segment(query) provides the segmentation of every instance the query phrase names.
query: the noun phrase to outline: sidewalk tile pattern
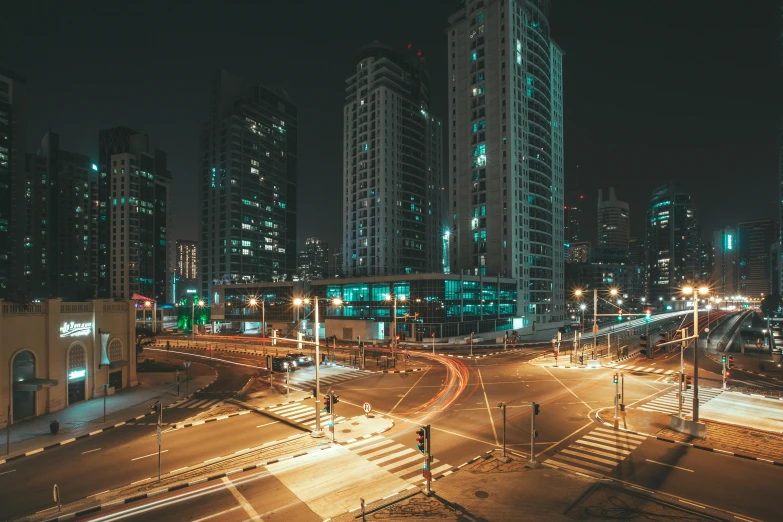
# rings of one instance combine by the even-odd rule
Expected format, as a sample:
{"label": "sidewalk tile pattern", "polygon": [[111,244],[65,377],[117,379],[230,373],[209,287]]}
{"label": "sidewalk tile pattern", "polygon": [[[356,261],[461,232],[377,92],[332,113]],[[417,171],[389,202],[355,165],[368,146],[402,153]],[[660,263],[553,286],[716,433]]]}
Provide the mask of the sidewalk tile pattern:
{"label": "sidewalk tile pattern", "polygon": [[589,475],[604,475],[609,473],[646,439],[646,437],[605,428],[595,428],[578,440],[548,459],[544,463],[573,471],[585,473]]}

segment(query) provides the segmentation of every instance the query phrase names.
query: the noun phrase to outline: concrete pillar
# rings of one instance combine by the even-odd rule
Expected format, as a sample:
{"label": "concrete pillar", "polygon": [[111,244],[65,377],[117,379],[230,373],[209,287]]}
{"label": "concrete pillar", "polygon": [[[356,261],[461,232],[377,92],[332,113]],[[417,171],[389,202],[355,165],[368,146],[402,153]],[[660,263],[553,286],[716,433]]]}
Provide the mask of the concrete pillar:
{"label": "concrete pillar", "polygon": [[[62,299],[58,298],[47,300],[47,313],[45,317],[45,329],[46,345],[40,353],[40,357],[36,362],[36,377],[57,380],[59,384],[55,387],[47,387],[37,394],[38,407],[43,397],[45,401],[44,414],[59,410],[65,407],[65,393],[67,393],[68,382],[65,355],[65,351],[60,349],[60,327],[62,323],[61,314]],[[40,410],[37,409],[36,414],[40,414]]]}
{"label": "concrete pillar", "polygon": [[127,332],[127,344],[129,347],[128,353],[129,357],[128,362],[128,386],[134,386],[138,385],[137,370],[136,332],[135,307],[135,301],[130,300],[126,301],[128,309],[126,317],[127,323],[127,327],[125,331]]}

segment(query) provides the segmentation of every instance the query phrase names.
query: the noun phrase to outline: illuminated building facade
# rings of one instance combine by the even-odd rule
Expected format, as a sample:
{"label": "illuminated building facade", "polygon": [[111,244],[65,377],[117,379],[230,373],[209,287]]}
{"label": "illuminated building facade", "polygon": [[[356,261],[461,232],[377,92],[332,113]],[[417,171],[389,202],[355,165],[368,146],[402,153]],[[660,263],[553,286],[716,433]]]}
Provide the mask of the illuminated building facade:
{"label": "illuminated building facade", "polygon": [[175,278],[173,295],[178,301],[187,295],[198,291],[199,284],[198,255],[198,241],[176,240],[175,266],[174,270]]}
{"label": "illuminated building facade", "polygon": [[218,281],[286,280],[296,274],[296,232],[297,148],[298,140],[297,109],[285,92],[274,92],[260,85],[250,83],[221,70],[215,76],[210,89],[209,121],[205,124],[201,139],[201,204],[200,265],[201,291],[212,299],[211,286]]}
{"label": "illuminated building facade", "polygon": [[564,281],[564,178],[562,52],[550,35],[548,0],[466,0],[450,18],[447,32],[449,55],[449,162],[451,237],[449,259],[452,273],[507,277],[518,281],[518,313],[526,324],[565,320]]}
{"label": "illuminated building facade", "polygon": [[737,274],[738,238],[737,229],[728,227],[726,228],[713,231],[712,251],[713,267],[711,279],[711,286],[715,294],[720,297],[737,295]]}
{"label": "illuminated building facade", "polygon": [[343,119],[343,269],[347,275],[386,275],[443,272],[441,248],[443,232],[442,205],[442,121],[429,111],[429,79],[422,56],[411,49],[398,49],[374,42],[359,50],[354,71],[347,80]]}

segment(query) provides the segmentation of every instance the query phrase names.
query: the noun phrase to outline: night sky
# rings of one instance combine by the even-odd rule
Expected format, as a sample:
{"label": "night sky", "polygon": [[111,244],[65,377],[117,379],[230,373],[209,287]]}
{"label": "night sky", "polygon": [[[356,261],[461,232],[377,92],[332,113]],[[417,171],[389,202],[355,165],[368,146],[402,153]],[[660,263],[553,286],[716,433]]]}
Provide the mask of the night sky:
{"label": "night sky", "polygon": [[[34,151],[48,127],[62,135],[63,148],[97,157],[98,129],[126,125],[148,132],[156,146],[168,152],[173,177],[173,238],[198,238],[198,137],[207,116],[208,80],[220,67],[273,88],[283,86],[299,108],[299,244],[312,235],[339,245],[341,233],[342,108],[345,78],[352,72],[358,47],[373,40],[403,47],[410,43],[425,55],[432,80],[431,110],[447,121],[447,19],[457,2],[452,0],[315,2],[307,1],[181,2],[127,2],[118,10],[105,1],[43,2],[13,2],[0,20],[0,65],[27,77],[29,98],[28,151]],[[564,50],[566,189],[577,187],[586,195],[588,239],[594,239],[596,190],[613,184],[619,198],[630,203],[632,234],[644,232],[644,210],[653,187],[677,179],[693,192],[705,238],[711,229],[742,220],[776,219],[778,142],[781,106],[779,1],[767,0],[744,2],[680,0],[651,2],[555,0],[551,20],[554,38]]]}

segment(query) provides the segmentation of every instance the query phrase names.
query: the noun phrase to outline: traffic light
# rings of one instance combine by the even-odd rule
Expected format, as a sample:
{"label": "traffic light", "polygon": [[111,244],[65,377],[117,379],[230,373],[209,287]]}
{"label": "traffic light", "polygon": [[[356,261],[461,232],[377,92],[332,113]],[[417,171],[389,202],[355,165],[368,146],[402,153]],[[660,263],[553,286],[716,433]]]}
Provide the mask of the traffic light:
{"label": "traffic light", "polygon": [[332,393],[331,396],[331,406],[333,407],[339,402],[337,394]]}
{"label": "traffic light", "polygon": [[331,413],[331,397],[330,395],[326,395],[323,399],[324,405],[323,411],[327,413]]}
{"label": "traffic light", "polygon": [[623,311],[621,310],[618,311],[617,319],[618,321],[622,321],[623,319]]}
{"label": "traffic light", "polygon": [[426,431],[425,427],[420,427],[415,434],[417,435],[416,442],[417,442],[416,447],[421,453],[422,455],[426,454],[426,447],[425,443],[426,439]]}
{"label": "traffic light", "polygon": [[727,359],[726,355],[722,355],[721,359],[721,363],[725,365],[727,363]]}
{"label": "traffic light", "polygon": [[733,356],[729,356],[728,361],[728,366],[729,368],[733,368],[734,361],[734,357]]}
{"label": "traffic light", "polygon": [[613,384],[618,384],[619,380],[618,378],[618,374],[616,372],[613,376]]}
{"label": "traffic light", "polygon": [[539,415],[540,411],[540,404],[536,403],[533,403],[533,412],[535,416]]}
{"label": "traffic light", "polygon": [[649,309],[645,309],[645,314],[647,319],[651,318],[652,310],[648,308]]}
{"label": "traffic light", "polygon": [[686,390],[691,389],[692,383],[692,376],[688,375],[687,377],[686,375],[685,388]]}

